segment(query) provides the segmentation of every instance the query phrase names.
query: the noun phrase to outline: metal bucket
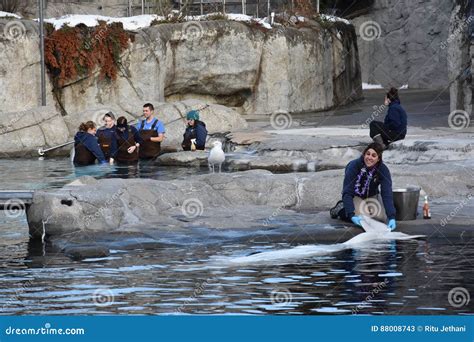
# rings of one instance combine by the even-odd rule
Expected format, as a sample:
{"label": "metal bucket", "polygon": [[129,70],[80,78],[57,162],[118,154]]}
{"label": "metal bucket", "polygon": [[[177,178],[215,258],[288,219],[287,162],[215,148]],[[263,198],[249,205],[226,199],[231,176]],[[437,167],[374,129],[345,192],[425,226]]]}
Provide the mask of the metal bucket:
{"label": "metal bucket", "polygon": [[393,196],[394,204],[396,211],[396,219],[399,221],[412,220],[416,219],[420,192],[421,188],[416,186],[410,186],[405,188],[399,188],[393,189]]}

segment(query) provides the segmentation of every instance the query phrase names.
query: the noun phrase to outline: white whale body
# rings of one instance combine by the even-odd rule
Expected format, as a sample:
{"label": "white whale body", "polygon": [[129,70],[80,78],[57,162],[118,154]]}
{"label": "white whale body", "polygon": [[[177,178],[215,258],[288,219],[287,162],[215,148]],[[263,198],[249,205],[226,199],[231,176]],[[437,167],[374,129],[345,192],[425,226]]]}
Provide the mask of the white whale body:
{"label": "white whale body", "polygon": [[378,241],[395,240],[404,240],[415,239],[425,237],[424,235],[410,235],[399,232],[393,232],[384,224],[365,216],[362,216],[361,224],[365,232],[358,235],[343,243],[324,245],[303,245],[292,248],[258,253],[247,256],[229,258],[226,260],[229,266],[236,265],[262,263],[281,263],[290,262],[295,260],[309,257],[329,254],[347,249],[362,248],[366,247],[371,243]]}

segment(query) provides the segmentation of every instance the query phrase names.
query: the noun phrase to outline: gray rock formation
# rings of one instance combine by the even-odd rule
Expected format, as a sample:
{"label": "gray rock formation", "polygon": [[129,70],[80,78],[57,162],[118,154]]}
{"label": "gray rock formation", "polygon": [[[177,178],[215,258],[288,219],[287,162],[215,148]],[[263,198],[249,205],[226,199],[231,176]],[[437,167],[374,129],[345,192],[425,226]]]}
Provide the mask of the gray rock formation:
{"label": "gray rock formation", "polygon": [[[253,133],[257,140],[250,145],[239,146],[237,141],[241,141],[240,133],[232,134],[236,139],[231,138],[230,142],[234,145],[235,152],[227,153],[225,166],[227,170],[238,171],[253,169],[264,169],[275,172],[283,172],[306,171],[311,172],[332,169],[341,169],[351,160],[357,158],[369,142],[365,130],[361,130],[357,127],[346,127],[342,128],[321,128],[293,129],[274,131],[267,131],[267,137],[261,134]],[[392,143],[389,149],[385,151],[383,157],[384,161],[392,165],[418,165],[422,163],[442,163],[453,162],[462,163],[469,160],[474,160],[474,134],[466,132],[461,135],[454,136],[445,131],[412,129],[407,137],[403,140]],[[158,158],[158,164],[171,166],[207,166],[207,152],[178,152],[163,155]]]}
{"label": "gray rock formation", "polygon": [[448,36],[448,30],[454,0],[445,0],[417,1],[405,0],[398,1],[376,0],[368,12],[353,19],[357,34],[363,82],[374,84],[381,84],[385,87],[408,84],[410,88],[446,88],[448,83],[447,60],[447,54],[445,46]]}
{"label": "gray rock formation", "polygon": [[[64,0],[49,0],[45,2],[44,14],[46,18],[58,17],[72,13],[77,14],[94,14],[108,16],[127,16],[129,7],[127,3],[131,2],[127,0],[102,0],[86,1]],[[38,18],[38,2],[35,0],[21,0],[27,4],[26,8],[21,12],[32,18]],[[132,1],[133,6],[132,11],[133,16],[141,14],[141,6],[140,2]]]}
{"label": "gray rock formation", "polygon": [[[355,100],[361,96],[359,67],[356,40],[353,26],[338,22],[326,30],[316,23],[304,28],[282,28],[267,30],[242,23],[230,21],[209,21],[178,24],[161,24],[136,32],[135,41],[123,55],[118,79],[110,85],[99,79],[98,72],[91,76],[65,84],[53,100],[49,96],[49,102],[60,107],[64,115],[79,113],[100,105],[117,105],[123,108],[129,103],[142,103],[153,100],[158,101],[196,98],[237,108],[244,113],[268,114],[279,111],[288,112],[300,112],[324,109]],[[22,21],[17,21],[25,32],[16,39],[0,41],[0,49],[11,53],[0,61],[0,69],[4,69],[2,81],[6,84],[18,82],[21,70],[30,70],[28,87],[10,89],[0,97],[1,110],[9,112],[38,106],[40,94],[38,78],[39,70],[38,39],[30,32],[36,24],[30,21],[25,27]],[[52,86],[48,80],[48,94],[51,94]],[[12,98],[13,93],[19,97]]]}
{"label": "gray rock formation", "polygon": [[[122,232],[137,232],[170,231],[193,227],[222,228],[260,228],[271,221],[268,217],[294,215],[290,210],[314,210],[331,207],[340,196],[343,176],[343,169],[308,173],[273,174],[263,170],[256,170],[241,172],[203,175],[184,180],[160,181],[145,179],[105,179],[98,181],[88,177],[79,179],[59,190],[41,191],[35,192],[32,205],[26,210],[31,236],[55,236],[74,233],[80,236],[98,233],[118,234]],[[418,185],[433,199],[443,199],[457,202],[472,195],[472,163],[463,165],[447,164],[428,164],[421,168],[417,165],[390,165],[394,187],[404,187],[410,185]]]}
{"label": "gray rock formation", "polygon": [[38,107],[28,110],[10,113],[2,113],[0,117],[0,152],[2,156],[14,156],[37,155],[37,151],[40,147],[47,146],[53,146],[64,143],[71,138],[71,134],[66,125],[64,119],[59,112],[51,105],[46,107]]}
{"label": "gray rock formation", "polygon": [[[449,82],[451,113],[454,111],[464,111],[465,123],[469,124],[467,116],[472,116],[472,111],[473,94],[472,89],[472,73],[471,69],[474,61],[474,45],[470,36],[474,27],[474,9],[471,9],[469,5],[470,1],[464,0],[457,0],[452,13],[449,28],[449,36],[447,42]],[[463,112],[453,114],[462,120]],[[464,123],[460,121],[458,126],[460,127]],[[464,129],[468,126],[464,124]]]}

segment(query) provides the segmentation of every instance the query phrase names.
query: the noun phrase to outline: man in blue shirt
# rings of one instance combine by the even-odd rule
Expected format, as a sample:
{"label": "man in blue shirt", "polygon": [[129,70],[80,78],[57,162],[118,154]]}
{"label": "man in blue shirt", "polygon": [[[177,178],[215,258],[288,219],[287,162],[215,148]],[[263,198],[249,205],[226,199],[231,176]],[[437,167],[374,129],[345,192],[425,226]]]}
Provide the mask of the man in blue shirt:
{"label": "man in blue shirt", "polygon": [[139,151],[139,155],[140,159],[154,159],[159,155],[161,147],[161,143],[164,139],[165,129],[164,125],[161,121],[154,117],[154,106],[150,103],[146,103],[143,107],[143,112],[144,118],[137,123],[136,128],[139,130],[140,136],[143,142],[140,146]]}

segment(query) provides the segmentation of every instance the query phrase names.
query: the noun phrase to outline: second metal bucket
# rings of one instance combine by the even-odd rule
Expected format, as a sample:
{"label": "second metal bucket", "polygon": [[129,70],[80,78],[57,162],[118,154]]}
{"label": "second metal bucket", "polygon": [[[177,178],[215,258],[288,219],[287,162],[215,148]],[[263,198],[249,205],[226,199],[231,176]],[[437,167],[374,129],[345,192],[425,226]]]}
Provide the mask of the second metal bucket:
{"label": "second metal bucket", "polygon": [[412,220],[416,220],[419,198],[421,188],[416,186],[410,186],[405,188],[397,188],[393,189],[393,196],[394,204],[396,211],[396,219],[399,221]]}

